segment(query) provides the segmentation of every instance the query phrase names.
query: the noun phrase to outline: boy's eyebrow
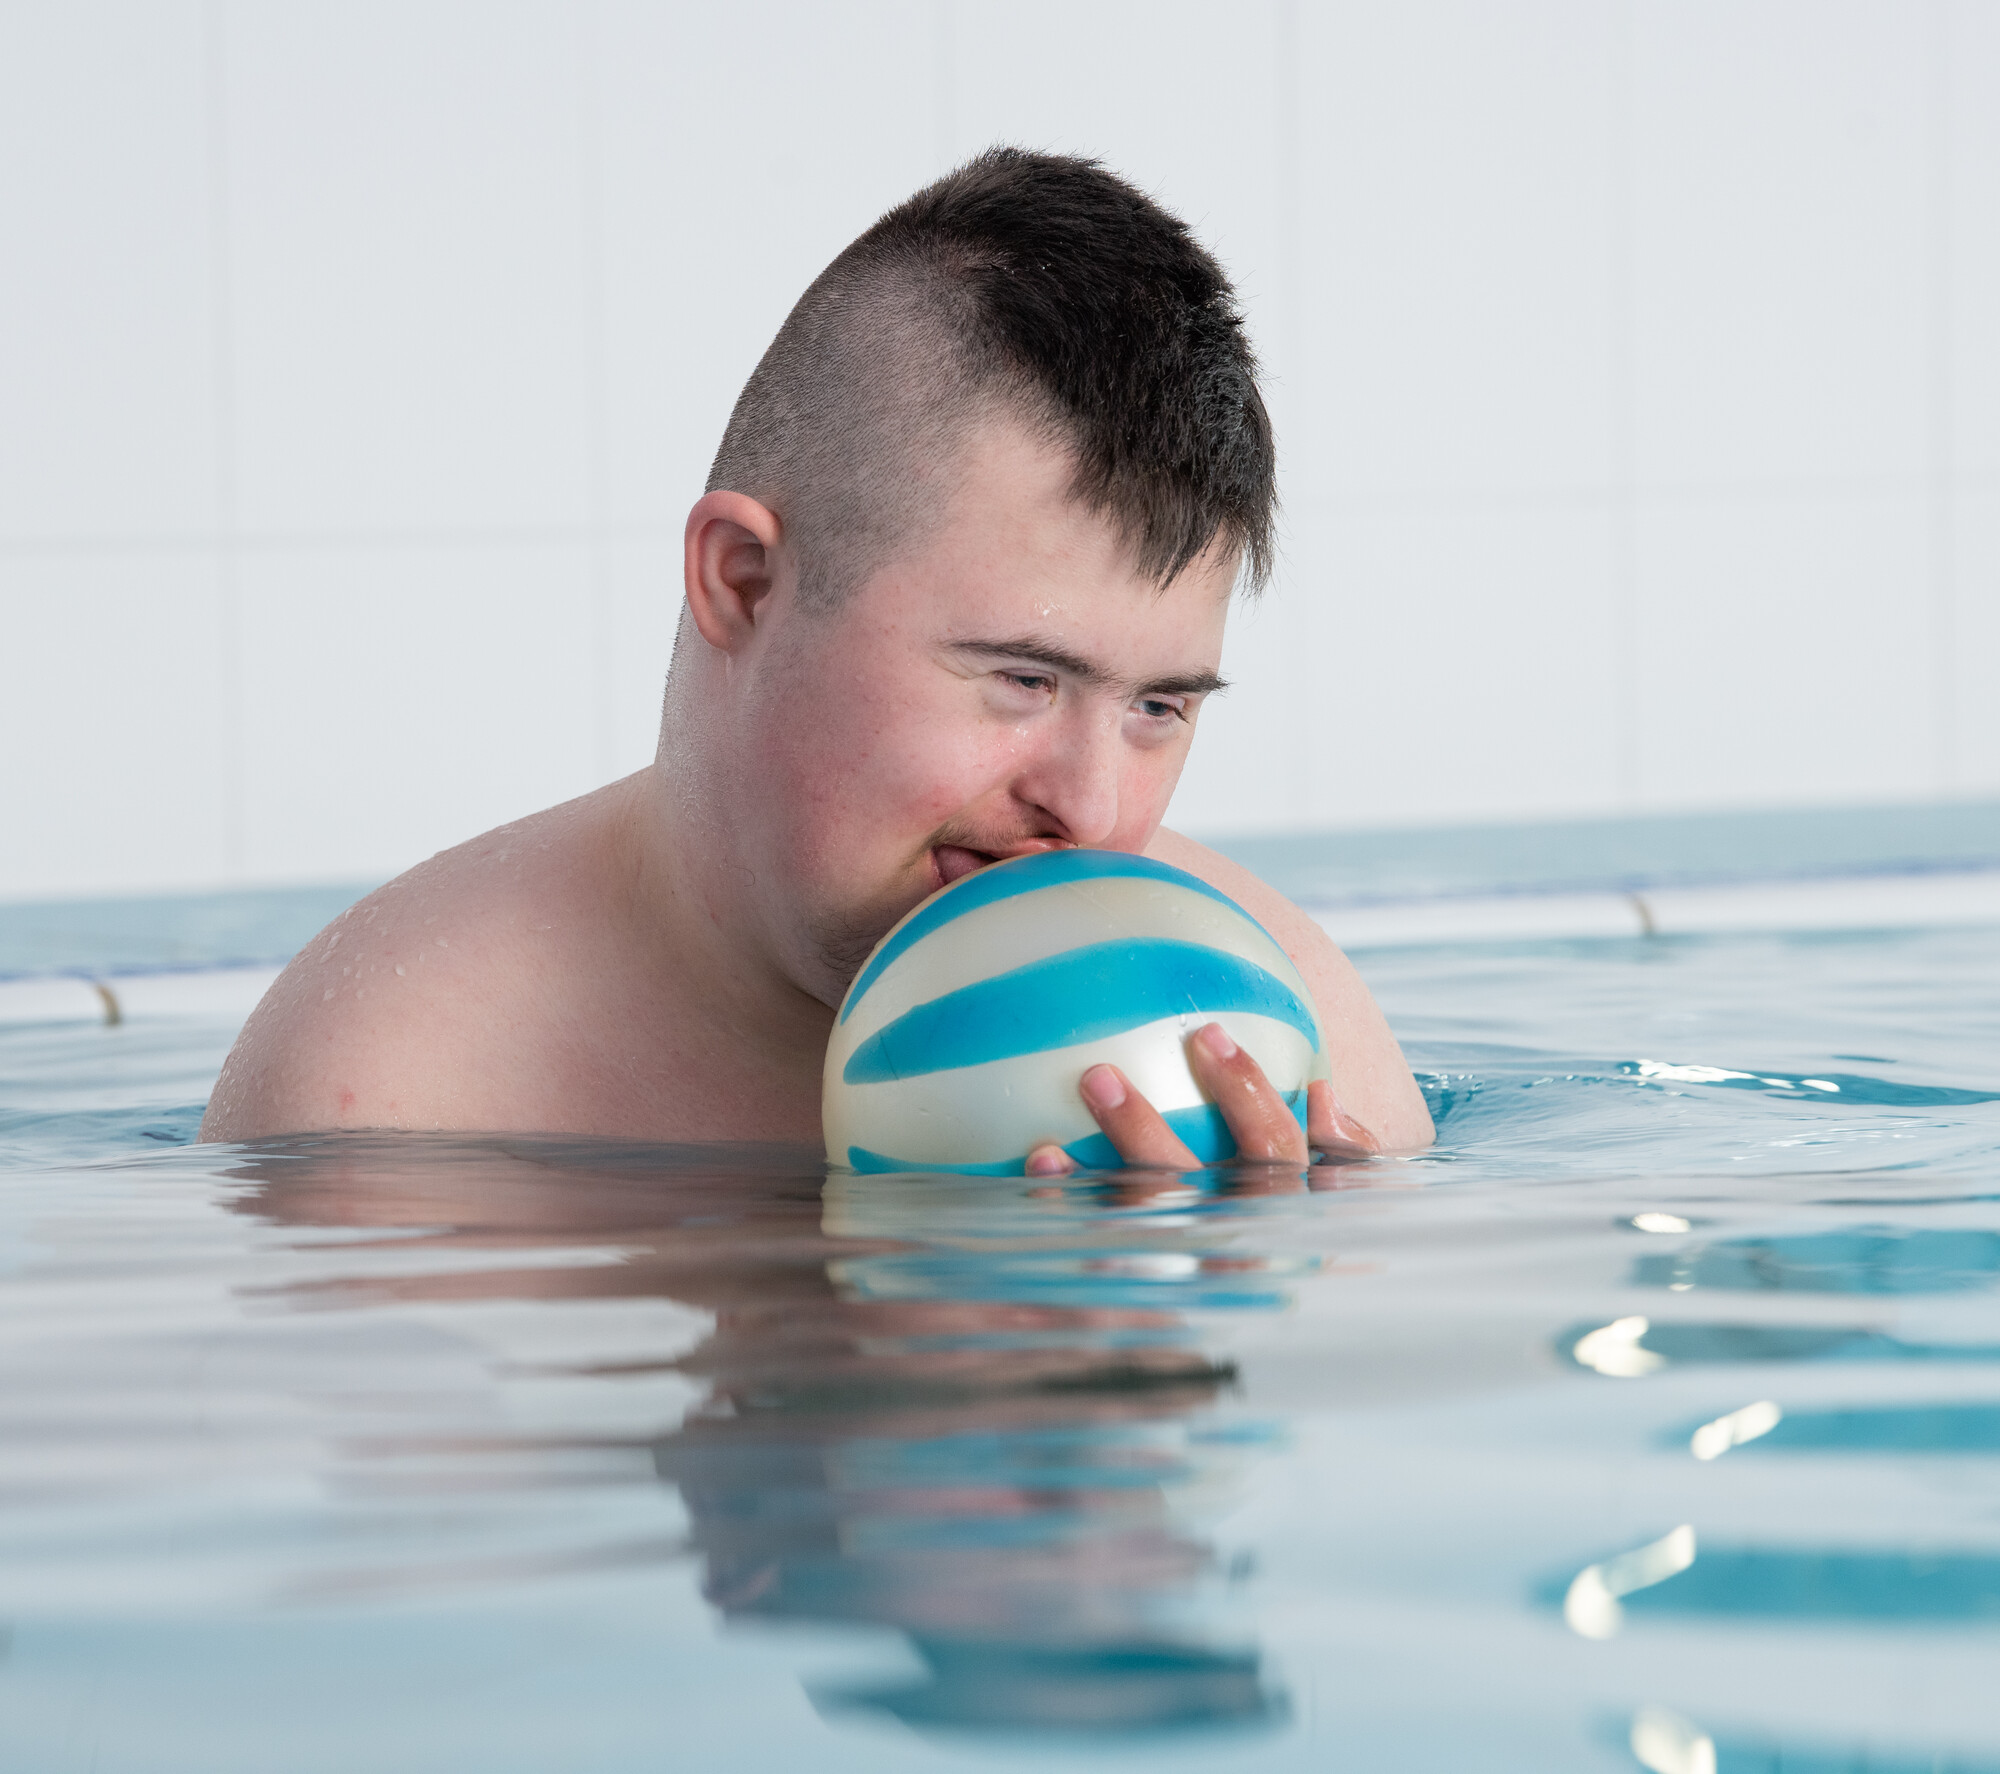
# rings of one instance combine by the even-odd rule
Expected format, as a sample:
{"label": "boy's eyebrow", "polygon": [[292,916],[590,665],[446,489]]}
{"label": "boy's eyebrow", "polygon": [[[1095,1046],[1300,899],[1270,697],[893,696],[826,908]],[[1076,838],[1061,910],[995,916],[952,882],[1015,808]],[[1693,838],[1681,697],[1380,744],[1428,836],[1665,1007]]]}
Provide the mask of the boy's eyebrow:
{"label": "boy's eyebrow", "polygon": [[[1065,674],[1094,687],[1117,687],[1120,681],[1101,666],[1050,640],[1033,636],[1005,638],[974,638],[950,643],[950,650],[1036,663]],[[1136,693],[1199,695],[1218,693],[1229,688],[1226,680],[1212,670],[1172,675],[1132,686]]]}

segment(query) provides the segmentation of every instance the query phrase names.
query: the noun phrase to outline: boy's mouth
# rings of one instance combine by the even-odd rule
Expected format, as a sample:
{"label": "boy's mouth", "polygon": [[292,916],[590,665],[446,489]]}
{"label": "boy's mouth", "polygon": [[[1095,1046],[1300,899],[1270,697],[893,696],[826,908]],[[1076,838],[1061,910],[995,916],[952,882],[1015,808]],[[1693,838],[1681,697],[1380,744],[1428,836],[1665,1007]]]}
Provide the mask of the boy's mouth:
{"label": "boy's mouth", "polygon": [[1044,850],[1069,847],[1060,840],[1042,838],[1024,840],[1008,846],[1005,851],[997,853],[949,843],[941,843],[931,847],[930,860],[936,889],[941,889],[968,875],[996,862]]}
{"label": "boy's mouth", "polygon": [[991,854],[952,844],[941,844],[934,847],[931,853],[932,865],[938,887],[943,888],[998,859]]}

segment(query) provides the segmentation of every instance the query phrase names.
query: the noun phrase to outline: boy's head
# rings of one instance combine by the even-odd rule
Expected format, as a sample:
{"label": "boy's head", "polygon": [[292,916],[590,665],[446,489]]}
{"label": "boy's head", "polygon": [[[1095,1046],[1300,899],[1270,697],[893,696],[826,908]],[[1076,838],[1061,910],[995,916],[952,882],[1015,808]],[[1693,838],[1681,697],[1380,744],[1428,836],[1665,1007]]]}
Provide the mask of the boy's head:
{"label": "boy's head", "polygon": [[875,940],[926,894],[995,859],[1061,844],[1138,851],[1153,841],[1219,666],[1226,615],[1239,576],[1260,583],[1271,557],[1274,450],[1248,343],[1226,277],[1180,222],[1093,162],[995,149],[893,210],[836,259],[800,300],[744,390],[686,533],[687,620],[670,685],[661,756],[705,823],[699,847],[727,858],[717,910],[811,995],[832,1006]]}
{"label": "boy's head", "polygon": [[1275,453],[1250,346],[1226,275],[1180,220],[1092,161],[995,147],[890,211],[835,259],[798,301],[737,400],[707,485],[749,494],[784,521],[803,605],[829,609],[884,559],[920,543],[943,513],[970,433],[999,416],[1022,424],[1072,462],[1071,496],[1120,531],[1138,571],[1164,584],[1211,549],[1242,559],[1254,588],[1269,571]]}

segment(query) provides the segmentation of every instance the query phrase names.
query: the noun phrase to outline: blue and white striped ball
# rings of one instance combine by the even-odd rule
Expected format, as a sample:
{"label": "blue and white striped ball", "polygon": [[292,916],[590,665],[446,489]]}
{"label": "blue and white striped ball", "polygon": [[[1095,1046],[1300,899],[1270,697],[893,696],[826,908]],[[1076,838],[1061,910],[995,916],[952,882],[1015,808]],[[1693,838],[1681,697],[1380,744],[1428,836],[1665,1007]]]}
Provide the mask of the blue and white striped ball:
{"label": "blue and white striped ball", "polygon": [[1309,990],[1279,944],[1237,903],[1196,876],[1147,858],[1113,851],[1066,849],[1015,858],[966,876],[916,907],[877,946],[847,992],[827,1051],[822,1118],[831,1163],[855,1170],[1020,1175],[1034,1146],[1054,1141],[1084,1168],[1113,1168],[1120,1160],[1078,1096],[1081,1074],[1099,1061],[1117,1064],[1204,1163],[1233,1156],[1234,1140],[1187,1066],[1185,1039],[1209,1020],[1219,1021],[1288,1097],[1303,1125],[1307,1082],[1328,1076],[1324,1043]]}

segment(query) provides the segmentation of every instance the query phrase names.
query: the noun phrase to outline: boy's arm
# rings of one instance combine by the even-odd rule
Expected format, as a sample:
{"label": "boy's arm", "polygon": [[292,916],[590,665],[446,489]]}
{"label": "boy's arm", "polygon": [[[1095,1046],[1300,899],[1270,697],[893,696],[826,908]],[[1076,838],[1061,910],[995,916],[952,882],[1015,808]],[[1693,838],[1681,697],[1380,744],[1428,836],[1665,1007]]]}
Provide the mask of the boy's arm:
{"label": "boy's arm", "polygon": [[1380,1010],[1352,964],[1313,919],[1249,871],[1195,841],[1161,827],[1146,854],[1196,875],[1243,905],[1285,949],[1311,989],[1325,1035],[1335,1093],[1343,1109],[1376,1135],[1385,1151],[1411,1151],[1430,1145],[1435,1133],[1425,1101]]}

